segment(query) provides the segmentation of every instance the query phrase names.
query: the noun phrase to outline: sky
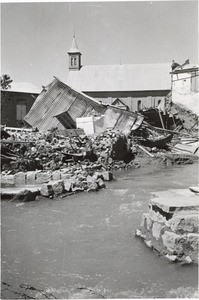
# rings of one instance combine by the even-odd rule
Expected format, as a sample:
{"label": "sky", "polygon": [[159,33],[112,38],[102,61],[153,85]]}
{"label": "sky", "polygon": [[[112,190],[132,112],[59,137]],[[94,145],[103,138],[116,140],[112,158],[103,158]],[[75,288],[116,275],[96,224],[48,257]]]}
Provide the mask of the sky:
{"label": "sky", "polygon": [[74,31],[78,47],[82,54],[82,65],[132,64],[153,63],[170,63],[173,59],[181,65],[186,59],[190,59],[190,63],[198,63],[198,1],[122,1],[118,2],[50,2],[42,3],[37,2],[29,3],[1,3],[1,74],[9,74],[15,82],[30,82],[40,87],[51,82],[54,75],[66,82],[68,73],[68,56],[67,52],[70,48]]}

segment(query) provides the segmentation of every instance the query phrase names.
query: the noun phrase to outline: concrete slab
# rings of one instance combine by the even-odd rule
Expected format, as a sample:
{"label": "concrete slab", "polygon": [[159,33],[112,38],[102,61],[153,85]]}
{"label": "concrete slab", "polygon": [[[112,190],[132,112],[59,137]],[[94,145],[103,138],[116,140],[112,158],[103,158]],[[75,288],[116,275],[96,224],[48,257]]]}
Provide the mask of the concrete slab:
{"label": "concrete slab", "polygon": [[152,193],[157,197],[150,200],[150,204],[156,206],[161,209],[165,212],[170,213],[180,209],[180,210],[191,209],[191,210],[199,208],[199,198],[197,194],[193,194],[190,190],[186,189],[181,189],[177,190],[174,189],[172,190]]}
{"label": "concrete slab", "polygon": [[191,193],[191,190],[187,189],[169,189],[171,190],[164,191],[152,192],[151,194],[157,197],[163,197],[161,196],[165,197],[166,195],[166,197],[171,196],[169,197],[178,196],[183,196],[187,197],[192,196],[194,195],[192,191]]}
{"label": "concrete slab", "polygon": [[24,185],[26,186],[21,186],[9,187],[1,188],[0,192],[1,196],[6,195],[15,195],[19,194],[25,190],[30,190],[32,192],[40,191],[41,190],[41,186],[36,185],[32,186],[34,185]]}

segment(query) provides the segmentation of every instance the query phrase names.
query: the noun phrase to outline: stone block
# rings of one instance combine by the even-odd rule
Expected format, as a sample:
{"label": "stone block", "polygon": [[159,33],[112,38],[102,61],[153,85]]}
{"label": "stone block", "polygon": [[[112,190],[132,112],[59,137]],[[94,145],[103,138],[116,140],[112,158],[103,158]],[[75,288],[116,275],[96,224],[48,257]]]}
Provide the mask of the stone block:
{"label": "stone block", "polygon": [[97,185],[98,183],[99,188],[105,188],[106,186],[104,182],[101,178],[98,178],[96,181]]}
{"label": "stone block", "polygon": [[77,186],[73,186],[72,189],[73,192],[80,192],[84,191],[84,188]]}
{"label": "stone block", "polygon": [[52,185],[52,188],[55,195],[59,195],[59,194],[63,193],[64,189],[65,189],[64,185],[64,181],[62,180],[57,180],[59,181],[53,181],[48,183]]}
{"label": "stone block", "polygon": [[65,179],[64,184],[65,191],[70,192],[72,190],[72,186],[73,186],[71,181],[67,180],[66,181]]}
{"label": "stone block", "polygon": [[186,248],[190,249],[195,252],[198,252],[199,240],[199,234],[195,233],[189,233],[186,235],[185,248]]}
{"label": "stone block", "polygon": [[171,228],[172,231],[177,232],[184,233],[188,232],[197,233],[198,231],[198,214],[196,213],[192,213],[192,211],[190,211],[186,214],[177,214],[171,219],[170,219],[168,223]]}
{"label": "stone block", "polygon": [[7,186],[11,185],[15,185],[15,179],[14,175],[5,175],[1,176],[1,184],[3,185],[7,185]]}
{"label": "stone block", "polygon": [[55,181],[62,179],[61,178],[61,172],[59,171],[54,171],[52,174],[52,180]]}
{"label": "stone block", "polygon": [[180,254],[183,253],[183,249],[184,237],[173,232],[165,231],[163,235],[162,234],[162,239],[163,245],[167,250],[173,254],[175,252],[176,254]]}
{"label": "stone block", "polygon": [[103,179],[102,173],[100,172],[95,172],[93,176],[93,178],[97,180],[98,179]]}
{"label": "stone block", "polygon": [[141,226],[149,231],[150,231],[153,223],[150,217],[149,213],[144,213],[142,216]]}
{"label": "stone block", "polygon": [[61,180],[65,180],[64,181],[71,178],[73,175],[68,173],[61,173]]}
{"label": "stone block", "polygon": [[49,182],[51,180],[52,174],[49,172],[43,172],[36,174],[36,183],[40,184]]}
{"label": "stone block", "polygon": [[24,185],[26,182],[26,173],[24,172],[19,172],[14,175],[15,177],[15,181],[16,185]]}
{"label": "stone block", "polygon": [[42,184],[40,192],[42,196],[48,197],[53,195],[54,194],[53,190],[52,185],[48,183],[43,183],[45,184]]}
{"label": "stone block", "polygon": [[92,183],[88,184],[88,188],[87,191],[90,192],[94,191],[98,191],[99,188],[97,183],[93,182],[95,183]]}
{"label": "stone block", "polygon": [[26,174],[26,183],[29,184],[35,184],[36,176],[37,171],[28,171]]}
{"label": "stone block", "polygon": [[154,222],[152,228],[152,233],[153,237],[157,240],[160,239],[161,232],[162,230],[165,226],[163,224],[156,222]]}
{"label": "stone block", "polygon": [[113,173],[108,171],[105,171],[101,172],[104,182],[105,181],[111,181],[113,178]]}

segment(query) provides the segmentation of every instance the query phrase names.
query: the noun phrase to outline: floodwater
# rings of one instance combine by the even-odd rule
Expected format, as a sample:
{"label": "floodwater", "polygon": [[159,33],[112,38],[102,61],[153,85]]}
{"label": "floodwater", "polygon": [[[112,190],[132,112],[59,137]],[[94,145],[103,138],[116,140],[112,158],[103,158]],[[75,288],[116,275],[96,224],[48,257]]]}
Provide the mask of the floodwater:
{"label": "floodwater", "polygon": [[151,192],[173,188],[187,188],[198,183],[197,163],[192,165],[170,167],[155,169],[151,166],[134,170],[117,172],[115,176],[116,180],[107,184],[107,188],[96,193],[82,193],[65,198],[51,199],[43,199],[38,201],[26,203],[3,201],[1,205],[2,225],[2,259],[1,263],[2,281],[15,286],[22,283],[26,283],[35,287],[52,293],[61,299],[83,297],[77,293],[77,287],[83,287],[92,289],[107,298],[152,298],[197,297],[198,273],[198,266],[173,264],[162,259],[152,251],[139,239],[134,236],[135,229],[140,227],[142,213],[147,212],[148,200]]}

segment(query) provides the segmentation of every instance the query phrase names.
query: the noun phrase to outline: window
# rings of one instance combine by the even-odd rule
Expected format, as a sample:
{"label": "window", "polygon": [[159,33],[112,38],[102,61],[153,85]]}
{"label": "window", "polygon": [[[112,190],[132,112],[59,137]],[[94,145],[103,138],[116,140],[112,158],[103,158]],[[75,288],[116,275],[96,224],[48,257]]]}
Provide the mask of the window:
{"label": "window", "polygon": [[76,60],[78,59],[74,58],[74,64],[76,67]]}
{"label": "window", "polygon": [[16,117],[17,121],[22,121],[26,114],[27,114],[27,110],[26,101],[22,100],[17,100],[16,111]]}

